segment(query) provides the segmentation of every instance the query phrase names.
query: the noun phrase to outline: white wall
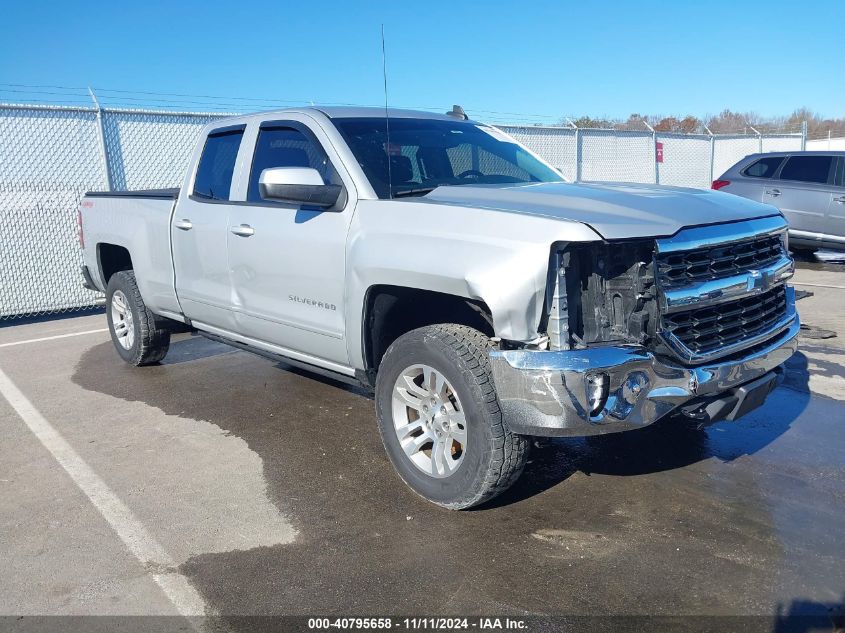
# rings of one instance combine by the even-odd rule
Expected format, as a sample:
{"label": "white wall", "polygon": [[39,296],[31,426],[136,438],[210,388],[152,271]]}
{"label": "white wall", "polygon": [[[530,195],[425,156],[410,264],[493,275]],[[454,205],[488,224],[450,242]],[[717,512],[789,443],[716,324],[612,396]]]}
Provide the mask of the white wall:
{"label": "white wall", "polygon": [[845,137],[835,137],[828,139],[806,140],[806,150],[811,151],[821,151],[834,150],[845,151]]}

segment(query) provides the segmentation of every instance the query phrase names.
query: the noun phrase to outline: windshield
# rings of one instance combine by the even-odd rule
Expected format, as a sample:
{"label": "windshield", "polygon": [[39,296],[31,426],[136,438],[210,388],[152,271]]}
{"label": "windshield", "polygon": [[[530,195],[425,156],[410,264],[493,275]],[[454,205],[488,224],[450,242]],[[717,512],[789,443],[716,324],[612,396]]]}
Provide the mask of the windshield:
{"label": "windshield", "polygon": [[389,123],[390,141],[388,145],[386,120],[381,118],[340,118],[332,120],[347,143],[379,198],[391,198],[390,181],[393,196],[422,195],[441,185],[496,184],[562,181],[562,176],[537,159],[497,129],[472,122],[434,119],[390,118]]}

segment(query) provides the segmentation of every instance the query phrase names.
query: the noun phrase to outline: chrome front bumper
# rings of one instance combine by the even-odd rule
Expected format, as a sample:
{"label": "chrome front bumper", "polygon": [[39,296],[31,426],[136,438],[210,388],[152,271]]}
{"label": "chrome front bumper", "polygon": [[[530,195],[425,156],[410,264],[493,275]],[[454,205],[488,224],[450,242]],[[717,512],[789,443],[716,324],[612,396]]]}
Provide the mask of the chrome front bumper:
{"label": "chrome front bumper", "polygon": [[[570,351],[496,350],[490,353],[493,374],[500,402],[511,430],[518,434],[545,436],[585,436],[640,428],[650,424],[690,401],[719,395],[752,381],[776,369],[795,353],[800,326],[798,314],[794,312],[794,292],[788,288],[790,308],[795,317],[790,324],[776,336],[739,357],[692,367],[685,367],[659,358],[641,346],[600,347]],[[605,407],[595,415],[590,415],[587,378],[605,373],[610,379]]]}

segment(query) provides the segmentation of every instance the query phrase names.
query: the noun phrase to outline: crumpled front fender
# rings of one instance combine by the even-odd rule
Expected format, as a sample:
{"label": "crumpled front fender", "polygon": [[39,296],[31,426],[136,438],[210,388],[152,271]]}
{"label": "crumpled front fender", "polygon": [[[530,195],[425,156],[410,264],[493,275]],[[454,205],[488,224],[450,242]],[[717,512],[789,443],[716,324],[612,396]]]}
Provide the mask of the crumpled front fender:
{"label": "crumpled front fender", "polygon": [[573,241],[594,241],[599,237],[587,225],[543,218],[500,213],[495,210],[415,203],[410,200],[395,201],[360,201],[350,231],[347,247],[347,307],[346,318],[350,359],[354,367],[364,368],[361,321],[366,294],[370,287],[380,284],[434,291],[481,301],[490,309],[495,335],[507,340],[528,341],[536,339],[544,301],[551,248],[553,243]]}

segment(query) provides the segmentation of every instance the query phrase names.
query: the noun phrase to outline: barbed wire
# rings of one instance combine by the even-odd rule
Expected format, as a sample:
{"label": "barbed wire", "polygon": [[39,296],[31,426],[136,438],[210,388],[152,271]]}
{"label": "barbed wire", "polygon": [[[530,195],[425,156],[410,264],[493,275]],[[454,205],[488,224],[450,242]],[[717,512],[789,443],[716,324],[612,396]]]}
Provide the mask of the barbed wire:
{"label": "barbed wire", "polygon": [[[235,114],[300,106],[315,105],[314,99],[282,99],[267,97],[251,97],[121,89],[121,88],[92,87],[100,107],[113,108],[176,110],[185,111],[200,108],[205,112],[218,111],[222,114]],[[12,101],[23,104],[67,105],[74,106],[93,105],[88,87],[45,84],[0,83],[0,101]],[[496,125],[523,125],[554,128],[571,128],[579,117],[539,113],[503,111],[474,108],[467,103],[463,108],[474,117]],[[651,126],[647,125],[644,117],[635,120],[617,121],[607,117],[594,120],[608,123],[608,130],[651,132]],[[713,130],[717,135],[756,135],[756,130],[749,124],[741,127]],[[395,104],[394,107],[434,112],[446,112],[451,109],[451,105],[419,105]],[[382,103],[374,104],[319,100],[319,104],[326,106],[383,107]],[[801,133],[801,127],[783,127],[775,129],[768,126],[764,133]],[[658,134],[687,133],[657,129]],[[817,131],[813,138],[823,138]],[[637,122],[636,130],[631,126]]]}
{"label": "barbed wire", "polygon": [[[117,88],[92,87],[102,105],[127,105],[183,108],[196,105],[205,107],[235,109],[242,111],[279,107],[302,106],[316,103],[314,99],[280,99],[265,97],[248,97],[116,89]],[[0,83],[0,94],[41,95],[52,97],[66,97],[63,99],[43,99],[51,103],[91,103],[87,87],[39,84]],[[539,121],[557,122],[562,118],[558,115],[499,111],[482,109],[471,109],[476,113],[487,115],[485,118],[501,121],[530,123]],[[445,112],[451,109],[451,105],[414,105],[403,104],[394,106],[426,111]],[[382,104],[319,100],[319,104],[327,106],[382,107]],[[15,101],[38,102],[34,99],[16,98]]]}

